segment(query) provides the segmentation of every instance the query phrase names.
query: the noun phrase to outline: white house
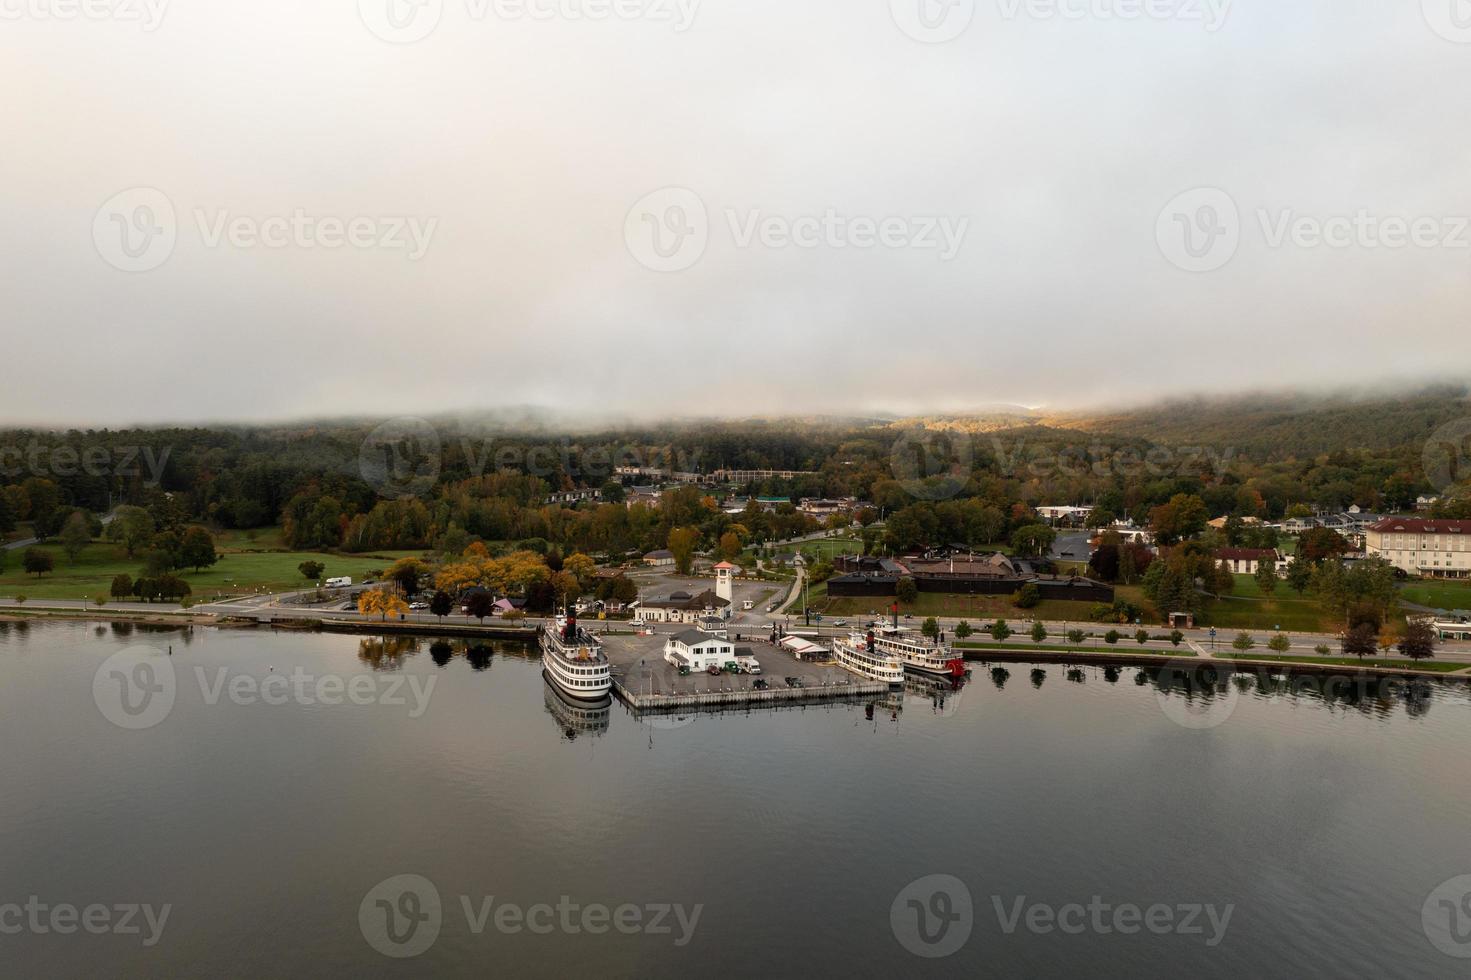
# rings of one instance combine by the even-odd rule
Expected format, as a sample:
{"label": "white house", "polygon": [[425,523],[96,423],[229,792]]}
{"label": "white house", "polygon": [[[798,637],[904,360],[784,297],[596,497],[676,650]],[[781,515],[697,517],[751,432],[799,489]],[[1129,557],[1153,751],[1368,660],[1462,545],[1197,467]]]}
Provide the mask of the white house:
{"label": "white house", "polygon": [[1219,559],[1228,566],[1229,570],[1236,574],[1255,575],[1262,563],[1270,563],[1279,576],[1285,573],[1287,562],[1277,550],[1241,548],[1221,548],[1218,553]]}
{"label": "white house", "polygon": [[666,640],[664,651],[664,660],[677,667],[686,667],[695,672],[707,671],[711,666],[722,668],[725,664],[736,660],[735,647],[731,641],[723,637],[696,630],[687,630]]}

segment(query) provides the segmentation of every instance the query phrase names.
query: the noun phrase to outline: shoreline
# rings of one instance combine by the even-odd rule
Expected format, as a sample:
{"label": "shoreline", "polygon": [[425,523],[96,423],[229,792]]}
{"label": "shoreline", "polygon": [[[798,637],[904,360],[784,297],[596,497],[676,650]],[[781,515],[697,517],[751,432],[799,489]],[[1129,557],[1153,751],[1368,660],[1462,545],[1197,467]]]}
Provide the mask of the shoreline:
{"label": "shoreline", "polygon": [[[0,623],[64,622],[119,623],[166,627],[204,626],[225,629],[265,628],[361,635],[414,635],[533,642],[542,627],[482,626],[463,624],[376,622],[279,617],[268,620],[181,611],[109,611],[104,608],[82,610],[39,607],[27,609],[8,608],[0,612]],[[1168,651],[1149,653],[1066,651],[994,647],[968,647],[963,650],[967,662],[1082,664],[1157,667],[1173,664],[1198,668],[1207,664],[1228,673],[1244,673],[1264,670],[1327,676],[1409,677],[1471,683],[1471,664],[1461,665],[1454,671],[1314,663],[1309,661],[1244,659],[1202,657]]]}

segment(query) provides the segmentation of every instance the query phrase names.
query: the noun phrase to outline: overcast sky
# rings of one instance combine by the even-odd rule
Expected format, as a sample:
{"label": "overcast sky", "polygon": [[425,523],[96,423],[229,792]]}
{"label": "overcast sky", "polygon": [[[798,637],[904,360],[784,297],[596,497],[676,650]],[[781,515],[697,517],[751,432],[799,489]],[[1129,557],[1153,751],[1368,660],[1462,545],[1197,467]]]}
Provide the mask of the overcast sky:
{"label": "overcast sky", "polygon": [[954,409],[1001,402],[1069,408],[1158,394],[1438,376],[1462,377],[1470,364],[1471,234],[1471,42],[1446,0],[1033,0],[470,0],[252,0],[98,0],[69,20],[77,0],[0,0],[0,214],[5,364],[0,421],[92,424],[430,412],[521,404],[672,414]]}

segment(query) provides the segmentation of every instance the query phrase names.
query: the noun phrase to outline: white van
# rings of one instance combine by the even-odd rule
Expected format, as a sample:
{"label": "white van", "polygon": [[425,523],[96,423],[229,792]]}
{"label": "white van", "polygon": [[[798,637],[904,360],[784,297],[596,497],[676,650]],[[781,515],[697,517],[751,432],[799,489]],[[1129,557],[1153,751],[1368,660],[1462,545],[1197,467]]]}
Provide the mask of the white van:
{"label": "white van", "polygon": [[325,583],[325,588],[344,588],[352,586],[353,582],[352,577],[337,577],[327,579]]}

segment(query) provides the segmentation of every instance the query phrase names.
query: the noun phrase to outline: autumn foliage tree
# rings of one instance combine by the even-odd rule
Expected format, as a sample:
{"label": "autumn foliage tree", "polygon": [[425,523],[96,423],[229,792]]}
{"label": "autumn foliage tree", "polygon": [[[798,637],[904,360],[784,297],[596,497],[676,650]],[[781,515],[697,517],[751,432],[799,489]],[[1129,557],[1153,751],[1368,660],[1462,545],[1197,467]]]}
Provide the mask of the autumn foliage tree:
{"label": "autumn foliage tree", "polygon": [[359,594],[358,609],[362,615],[379,615],[384,622],[390,615],[399,616],[408,612],[408,604],[399,595],[375,589]]}

